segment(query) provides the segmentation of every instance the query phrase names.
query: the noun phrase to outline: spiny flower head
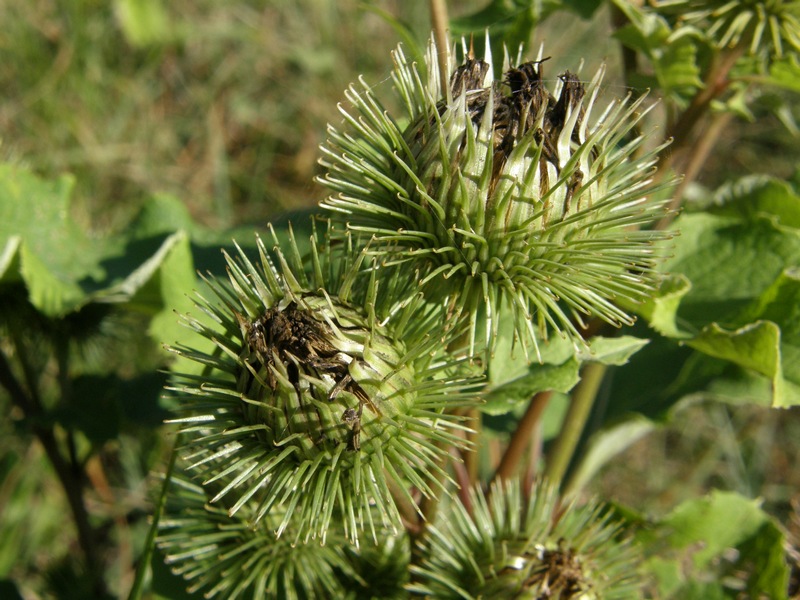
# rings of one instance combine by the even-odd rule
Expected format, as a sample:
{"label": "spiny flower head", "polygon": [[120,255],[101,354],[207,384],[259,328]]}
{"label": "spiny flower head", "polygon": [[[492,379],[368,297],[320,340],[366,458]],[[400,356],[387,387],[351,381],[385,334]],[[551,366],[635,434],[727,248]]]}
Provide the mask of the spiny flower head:
{"label": "spiny flower head", "polygon": [[796,52],[800,51],[800,2],[780,0],[661,0],[656,3],[657,10],[667,11],[678,15],[679,22],[695,27],[713,40],[719,48],[732,47],[744,44],[751,55],[765,50],[772,56],[780,58],[784,55],[785,51]]}
{"label": "spiny flower head", "polygon": [[636,572],[639,554],[629,540],[619,538],[620,529],[601,513],[601,507],[594,505],[558,505],[558,497],[553,487],[542,484],[537,485],[526,502],[518,483],[493,485],[489,497],[474,489],[471,494],[471,511],[459,502],[453,504],[437,525],[431,527],[422,564],[411,568],[417,582],[409,586],[413,591],[441,599],[522,598],[534,600],[555,599],[605,599],[639,598],[641,583]]}
{"label": "spiny flower head", "polygon": [[568,335],[578,344],[585,317],[598,317],[617,326],[633,322],[616,300],[641,301],[654,287],[655,243],[669,234],[641,229],[664,214],[666,198],[660,197],[652,178],[657,150],[644,150],[644,136],[636,134],[644,99],[629,103],[616,101],[598,109],[602,68],[587,86],[569,70],[550,82],[544,77],[545,57],[528,62],[505,60],[502,78],[496,79],[487,39],[485,59],[477,59],[465,49],[466,60],[456,68],[452,53],[448,53],[449,84],[442,87],[435,44],[431,41],[422,73],[399,48],[394,54],[393,82],[406,112],[392,117],[366,82],[351,86],[346,94],[349,106],[339,108],[345,120],[341,130],[331,126],[321,162],[328,171],[320,180],[335,193],[321,204],[335,218],[391,244],[396,260],[410,262],[420,273],[420,282],[431,300],[440,297],[453,315],[463,315],[469,323],[471,351],[479,334],[489,341],[496,338],[499,310],[510,310],[523,346],[536,345],[551,330]]}
{"label": "spiny flower head", "polygon": [[341,582],[344,577],[350,582],[357,577],[344,553],[345,540],[340,537],[337,544],[320,545],[316,542],[293,544],[290,539],[276,540],[273,531],[280,523],[282,514],[280,510],[253,525],[253,505],[231,516],[223,506],[210,503],[212,493],[183,473],[170,479],[165,511],[159,523],[158,543],[174,573],[186,578],[189,593],[201,591],[206,598],[249,599],[282,598],[289,600],[325,597],[343,597],[346,592]]}
{"label": "spiny flower head", "polygon": [[[181,402],[175,422],[181,424],[182,453],[205,484],[216,487],[212,502],[225,501],[231,514],[255,503],[255,522],[277,510],[283,515],[277,530],[279,536],[290,526],[299,539],[323,538],[333,520],[341,521],[350,539],[357,541],[359,530],[369,526],[375,538],[374,514],[383,526],[394,528],[401,521],[389,486],[404,490],[414,487],[429,497],[437,492],[429,484],[447,445],[463,446],[458,419],[446,411],[469,400],[458,359],[442,360],[441,316],[406,293],[392,294],[392,288],[407,286],[409,281],[392,276],[392,268],[382,269],[380,283],[388,292],[379,295],[375,269],[362,268],[365,253],[347,244],[330,244],[330,234],[321,241],[313,234],[311,254],[305,265],[292,237],[286,253],[275,247],[277,268],[259,239],[260,264],[252,262],[241,249],[237,258],[226,255],[229,280],[206,279],[217,299],[216,303],[200,296],[197,304],[212,323],[189,317],[185,321],[214,346],[208,353],[182,347],[173,351],[206,367],[203,375],[182,374],[172,388]],[[397,295],[407,299],[401,303],[391,303]]]}

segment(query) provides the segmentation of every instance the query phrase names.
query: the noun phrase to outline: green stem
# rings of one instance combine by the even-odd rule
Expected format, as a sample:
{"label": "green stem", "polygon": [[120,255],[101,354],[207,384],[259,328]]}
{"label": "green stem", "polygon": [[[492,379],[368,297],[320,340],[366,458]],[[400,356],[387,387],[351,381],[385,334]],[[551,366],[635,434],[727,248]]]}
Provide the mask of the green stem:
{"label": "green stem", "polygon": [[439,69],[441,77],[440,84],[443,97],[447,96],[448,81],[449,75],[448,70],[447,57],[449,50],[449,44],[448,33],[449,21],[446,0],[429,0],[433,33],[437,48],[437,56]]}
{"label": "green stem", "polygon": [[163,486],[153,513],[152,523],[148,533],[144,550],[139,562],[134,581],[127,600],[139,600],[142,596],[146,576],[149,571],[160,519],[165,507],[168,494],[168,489],[174,469],[177,455],[177,438],[171,451]]}
{"label": "green stem", "polygon": [[552,483],[560,487],[573,456],[595,400],[606,370],[606,366],[600,363],[589,363],[584,366],[581,379],[574,392],[560,432],[551,451],[548,455],[545,476]]}

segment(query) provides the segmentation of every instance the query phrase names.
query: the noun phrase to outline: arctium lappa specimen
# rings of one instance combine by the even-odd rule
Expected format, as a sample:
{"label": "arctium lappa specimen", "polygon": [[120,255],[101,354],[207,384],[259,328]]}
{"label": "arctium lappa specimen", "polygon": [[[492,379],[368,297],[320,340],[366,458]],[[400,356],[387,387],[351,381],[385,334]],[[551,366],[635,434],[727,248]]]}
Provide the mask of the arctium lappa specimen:
{"label": "arctium lappa specimen", "polygon": [[394,54],[393,84],[404,109],[395,114],[385,109],[374,90],[362,81],[350,87],[340,111],[345,121],[339,126],[330,126],[321,163],[327,171],[319,180],[334,193],[321,203],[333,219],[372,235],[393,248],[396,260],[415,265],[422,289],[468,323],[470,350],[482,339],[490,350],[497,337],[500,315],[507,314],[515,325],[515,334],[525,348],[537,348],[552,331],[568,337],[579,347],[588,319],[598,319],[616,326],[632,323],[633,317],[622,307],[645,300],[657,287],[658,244],[671,234],[647,227],[665,214],[671,181],[656,182],[654,171],[659,148],[646,148],[646,134],[638,133],[646,110],[645,97],[601,103],[602,68],[587,82],[574,71],[547,74],[548,58],[540,54],[535,60],[507,59],[498,78],[486,39],[487,54],[481,59],[465,48],[463,62],[457,66],[453,53],[447,52],[447,74],[439,71],[436,45],[431,41],[424,66],[409,61],[400,47]]}
{"label": "arctium lappa specimen", "polygon": [[[200,298],[196,304],[209,319],[186,318],[187,323],[206,341],[207,350],[179,346],[174,352],[205,367],[204,373],[179,375],[173,389],[179,401],[179,416],[172,421],[181,425],[182,455],[188,462],[187,474],[194,474],[206,490],[213,489],[212,503],[224,505],[233,516],[246,506],[256,523],[268,514],[281,514],[277,535],[290,529],[299,540],[324,539],[333,519],[342,524],[349,539],[357,541],[360,530],[397,529],[401,519],[390,488],[413,488],[430,497],[444,488],[433,475],[446,446],[463,447],[462,427],[451,409],[471,400],[460,359],[442,361],[441,336],[431,336],[431,329],[441,326],[441,316],[421,301],[395,305],[390,298],[377,297],[374,272],[365,261],[365,252],[348,250],[355,245],[339,245],[335,251],[315,234],[311,236],[311,252],[304,258],[292,241],[287,252],[279,250],[277,237],[273,256],[259,239],[260,262],[254,264],[240,248],[235,258],[226,254],[228,281],[207,277],[217,301]],[[382,269],[381,286],[405,285],[402,280],[391,282],[393,269]]]}

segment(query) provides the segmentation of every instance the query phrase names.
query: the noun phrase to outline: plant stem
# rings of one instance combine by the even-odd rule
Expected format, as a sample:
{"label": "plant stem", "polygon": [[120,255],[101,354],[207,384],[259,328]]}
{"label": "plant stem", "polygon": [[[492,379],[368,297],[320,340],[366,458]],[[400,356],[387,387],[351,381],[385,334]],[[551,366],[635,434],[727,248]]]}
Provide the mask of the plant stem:
{"label": "plant stem", "polygon": [[697,92],[686,109],[668,129],[666,137],[672,139],[671,151],[662,153],[660,159],[658,167],[662,171],[670,166],[678,152],[682,150],[688,144],[691,134],[700,120],[707,112],[713,100],[719,97],[728,87],[730,83],[729,74],[736,62],[741,56],[744,50],[743,46],[739,46],[721,52],[711,66],[704,82],[704,86]]}
{"label": "plant stem", "polygon": [[493,481],[510,479],[514,475],[537,426],[541,419],[542,414],[552,395],[552,391],[544,391],[534,395],[527,408],[511,438],[508,446],[502,457],[494,476]]}
{"label": "plant stem", "polygon": [[467,411],[465,424],[470,428],[466,434],[466,438],[470,445],[467,449],[462,452],[462,456],[467,475],[469,485],[472,486],[478,482],[479,478],[478,460],[479,452],[479,446],[481,431],[481,415],[478,409],[472,408]]}
{"label": "plant stem", "polygon": [[[27,393],[15,376],[5,354],[0,351],[0,385],[6,388],[12,401],[32,424],[31,428],[43,447],[64,490],[77,529],[78,541],[84,555],[86,571],[93,580],[93,589],[96,597],[103,597],[107,595],[101,569],[101,564],[87,510],[83,499],[80,478],[76,478],[74,466],[62,456],[53,428],[42,426],[44,411],[38,399],[38,392],[33,388]],[[23,362],[25,348],[15,339],[17,354]],[[23,364],[23,371],[28,371],[29,365]]]}
{"label": "plant stem", "polygon": [[149,529],[145,545],[136,573],[132,587],[128,596],[128,600],[139,600],[142,596],[146,577],[149,570],[152,556],[158,531],[159,522],[165,508],[168,493],[168,489],[174,470],[177,454],[177,437],[171,451],[163,485],[156,505],[153,512],[152,523]]}
{"label": "plant stem", "polygon": [[606,370],[606,366],[600,363],[587,363],[583,369],[581,380],[574,390],[570,404],[559,434],[551,451],[548,455],[545,476],[551,483],[560,487],[587,421]]}
{"label": "plant stem", "polygon": [[448,88],[448,78],[449,78],[447,57],[449,50],[449,42],[448,29],[449,21],[447,9],[446,0],[430,0],[430,6],[432,26],[437,49],[437,56],[440,75],[440,83],[442,96],[446,97]]}

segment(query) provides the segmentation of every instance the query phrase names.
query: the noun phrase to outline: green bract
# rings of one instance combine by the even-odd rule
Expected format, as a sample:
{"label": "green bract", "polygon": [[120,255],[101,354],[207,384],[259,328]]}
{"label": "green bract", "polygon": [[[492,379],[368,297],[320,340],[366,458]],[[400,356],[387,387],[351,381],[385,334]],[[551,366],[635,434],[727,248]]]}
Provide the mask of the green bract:
{"label": "green bract", "polygon": [[320,597],[339,597],[346,593],[340,578],[352,581],[356,576],[343,551],[345,540],[341,537],[338,544],[321,545],[315,542],[294,544],[288,539],[276,540],[273,530],[281,522],[281,510],[253,525],[252,507],[231,517],[224,508],[209,504],[210,495],[207,490],[186,479],[173,476],[170,482],[169,499],[159,526],[160,531],[158,543],[173,571],[187,580],[189,593],[201,591],[206,598],[285,598],[289,600]]}
{"label": "green bract", "polygon": [[599,92],[603,68],[587,86],[571,71],[559,75],[551,92],[542,73],[547,60],[505,62],[503,77],[495,80],[491,55],[480,61],[470,54],[458,68],[448,52],[449,83],[443,94],[435,44],[430,44],[423,73],[398,49],[395,54],[394,84],[405,111],[393,117],[364,81],[347,90],[348,106],[339,108],[345,120],[341,128],[331,126],[322,161],[328,172],[320,180],[335,193],[321,205],[352,229],[371,234],[390,245],[396,260],[412,263],[429,298],[441,298],[452,314],[461,315],[470,323],[470,349],[474,349],[479,335],[493,341],[497,334],[498,312],[505,307],[512,311],[518,337],[526,347],[547,336],[549,330],[567,334],[578,343],[586,315],[617,325],[633,322],[615,300],[640,301],[654,289],[655,243],[669,234],[640,229],[664,214],[665,199],[652,180],[657,151],[643,148],[645,136],[637,134],[644,99],[600,106]]}
{"label": "green bract", "polygon": [[710,38],[721,48],[745,45],[751,55],[765,49],[769,54],[778,58],[782,57],[785,51],[795,52],[800,51],[800,2],[779,0],[659,0],[656,4],[657,9],[676,14],[680,23],[690,25],[701,31]]}
{"label": "green bract", "polygon": [[390,268],[363,267],[364,252],[353,252],[348,244],[331,246],[314,235],[305,267],[294,243],[286,254],[276,247],[277,269],[259,239],[260,264],[253,264],[241,250],[236,259],[226,255],[229,281],[206,280],[218,301],[198,300],[198,306],[211,320],[211,324],[191,317],[185,320],[213,346],[207,353],[180,347],[175,352],[207,367],[203,375],[179,374],[173,388],[179,399],[182,453],[191,465],[188,471],[216,490],[211,501],[224,503],[232,515],[247,506],[256,522],[278,509],[282,516],[276,529],[279,536],[289,526],[299,539],[324,538],[332,520],[340,521],[352,541],[366,525],[375,537],[374,516],[385,527],[396,528],[401,520],[390,489],[406,490],[412,486],[427,496],[434,494],[430,481],[447,446],[464,447],[457,417],[446,411],[469,400],[459,358],[444,361],[441,334],[430,335],[441,327],[442,316],[404,292],[405,302],[393,303],[392,294],[378,294],[377,268],[381,276],[380,285],[388,290],[409,285]]}
{"label": "green bract", "polygon": [[600,506],[559,505],[555,488],[542,484],[537,484],[526,501],[517,482],[493,486],[488,498],[481,492],[473,490],[470,496],[471,510],[456,502],[441,519],[441,525],[432,526],[421,565],[410,567],[416,578],[411,590],[439,599],[515,598],[537,600],[545,598],[574,599],[605,599],[638,598],[642,583],[636,571],[641,556],[629,540],[619,539],[620,529],[602,515]]}

